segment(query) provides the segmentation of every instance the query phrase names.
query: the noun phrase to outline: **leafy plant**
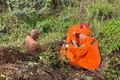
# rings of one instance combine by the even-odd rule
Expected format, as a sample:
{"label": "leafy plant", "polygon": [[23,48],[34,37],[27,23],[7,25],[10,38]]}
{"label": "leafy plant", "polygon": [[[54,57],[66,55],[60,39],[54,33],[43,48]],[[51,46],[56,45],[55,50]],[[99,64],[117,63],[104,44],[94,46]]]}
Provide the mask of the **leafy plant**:
{"label": "leafy plant", "polygon": [[87,77],[87,80],[92,80],[91,77]]}
{"label": "leafy plant", "polygon": [[61,77],[58,78],[61,80]]}
{"label": "leafy plant", "polygon": [[0,77],[5,78],[5,75],[3,74],[1,74]]}
{"label": "leafy plant", "polygon": [[32,67],[37,66],[39,67],[38,63],[34,62],[29,62],[28,65]]}
{"label": "leafy plant", "polygon": [[17,60],[17,63],[21,63],[23,61],[19,60],[21,61]]}
{"label": "leafy plant", "polygon": [[115,50],[119,50],[120,42],[119,36],[120,34],[119,32],[120,28],[117,26],[120,26],[120,21],[118,21],[112,20],[104,23],[106,24],[102,27],[101,28],[101,32],[99,33],[101,37],[99,38],[100,40],[100,42],[102,42],[100,47],[102,48],[101,52],[102,54],[107,52],[110,53],[114,50],[115,52]]}
{"label": "leafy plant", "polygon": [[[35,29],[39,30],[40,34],[40,38],[38,40],[42,46],[49,47],[50,44],[55,47],[58,46],[56,41],[59,39],[62,39],[62,36],[67,34],[69,29],[72,25],[77,24],[79,25],[83,23],[87,23],[89,26],[91,30],[91,36],[92,36],[97,40],[100,52],[102,57],[106,57],[106,64],[108,64],[105,68],[107,72],[105,72],[108,79],[113,78],[120,78],[116,75],[120,74],[119,67],[118,67],[120,63],[119,59],[119,55],[115,58],[109,59],[108,56],[110,54],[114,51],[119,51],[120,43],[120,36],[119,38],[120,32],[120,20],[119,22],[120,17],[119,13],[120,11],[119,6],[120,8],[120,1],[118,0],[91,0],[83,0],[83,4],[82,5],[80,4],[82,0],[27,0],[23,1],[13,0],[6,0],[7,4],[10,5],[11,11],[6,8],[7,6],[4,5],[1,10],[5,9],[4,10],[0,15],[1,19],[0,20],[0,45],[4,45],[6,47],[10,47],[17,48],[19,51],[20,47],[25,40],[25,37],[30,33],[31,29],[35,28]],[[52,52],[48,51],[40,53],[35,57],[38,58],[40,62],[43,62],[45,68],[51,67],[54,68],[58,68],[60,64],[60,60],[58,55]],[[31,62],[27,65],[34,67],[34,66],[38,66],[38,63],[35,63]],[[114,65],[109,64],[112,60],[113,59],[115,60]],[[80,8],[81,10],[81,17],[80,19],[78,14],[80,10]],[[87,77],[87,79],[91,79],[91,77]],[[21,52],[26,52],[23,50],[21,50]],[[66,69],[63,71],[68,72]],[[63,77],[59,77],[60,80]],[[5,0],[1,0],[1,1],[5,1]],[[4,77],[3,74],[2,77]],[[82,6],[81,8],[79,7]],[[18,63],[20,62],[19,60]]]}
{"label": "leafy plant", "polygon": [[67,73],[69,71],[67,69],[63,69],[65,70],[63,71]]}

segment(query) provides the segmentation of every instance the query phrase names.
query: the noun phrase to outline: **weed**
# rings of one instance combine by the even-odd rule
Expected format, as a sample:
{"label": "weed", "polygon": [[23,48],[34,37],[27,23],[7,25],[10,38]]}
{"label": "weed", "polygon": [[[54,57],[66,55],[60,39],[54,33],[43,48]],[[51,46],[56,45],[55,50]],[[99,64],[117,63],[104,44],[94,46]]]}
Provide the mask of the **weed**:
{"label": "weed", "polygon": [[87,77],[87,80],[92,80],[91,77]]}
{"label": "weed", "polygon": [[[120,4],[119,6],[120,2],[119,0],[90,0],[84,0],[82,5],[81,12],[81,17],[79,20],[79,8],[80,4],[79,0],[60,0],[53,3],[52,0],[46,0],[48,1],[43,0],[38,2],[42,7],[38,9],[33,5],[37,4],[38,3],[30,2],[26,1],[25,4],[21,2],[21,10],[17,9],[20,3],[16,2],[15,2],[17,6],[12,9],[14,10],[10,12],[6,12],[9,11],[5,5],[1,8],[5,10],[0,15],[1,19],[0,20],[0,45],[4,45],[6,47],[12,47],[18,49],[19,49],[20,45],[25,41],[25,37],[30,33],[31,29],[35,28],[36,29],[40,32],[40,36],[38,40],[43,47],[44,45],[47,49],[51,44],[54,47],[58,46],[56,41],[62,39],[62,35],[67,34],[69,29],[72,25],[77,24],[79,25],[83,23],[87,23],[89,26],[91,30],[91,35],[97,40],[100,52],[102,57],[105,56],[107,61],[106,64],[108,64],[105,68],[108,72],[105,73],[109,80],[111,77],[118,78],[115,74],[119,74],[120,72],[118,67],[120,63],[119,58],[119,54],[117,58],[111,58],[115,60],[115,64],[110,66],[109,62],[112,60],[107,57],[112,51],[119,51],[120,43],[120,36],[119,38],[120,32],[120,20],[119,22],[120,16],[119,17],[120,8],[119,10]],[[60,62],[59,56],[52,52],[49,51],[40,53],[36,56],[39,60],[40,61],[44,63],[44,66],[51,67],[55,68],[59,66],[59,60]],[[34,65],[39,65],[35,63],[29,63],[30,66],[34,67]],[[21,50],[21,52],[25,52],[25,50]],[[63,79],[60,76],[59,79]],[[89,79],[92,77],[86,77]],[[64,71],[68,72],[67,70]],[[17,62],[20,63],[20,61]]]}
{"label": "weed", "polygon": [[0,77],[5,78],[5,75],[1,74]]}

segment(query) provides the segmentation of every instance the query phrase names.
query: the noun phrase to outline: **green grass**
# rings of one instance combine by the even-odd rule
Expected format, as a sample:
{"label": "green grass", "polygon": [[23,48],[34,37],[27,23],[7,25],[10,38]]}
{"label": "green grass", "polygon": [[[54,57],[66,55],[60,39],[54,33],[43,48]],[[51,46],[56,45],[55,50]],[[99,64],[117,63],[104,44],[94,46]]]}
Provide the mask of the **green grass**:
{"label": "green grass", "polygon": [[[79,4],[77,3],[71,2],[70,6],[62,4],[60,5],[64,5],[64,8],[56,9],[54,10],[58,12],[50,12],[50,15],[47,11],[47,10],[43,13],[41,15],[37,16],[32,13],[24,16],[19,17],[15,16],[11,16],[7,13],[4,12],[0,14],[1,19],[0,20],[0,45],[7,47],[14,47],[16,48],[21,46],[25,40],[26,37],[34,27],[36,29],[40,32],[40,36],[38,40],[43,47],[44,45],[47,49],[51,44],[54,47],[58,46],[57,41],[58,40],[63,39],[61,38],[65,35],[67,35],[69,29],[72,25],[77,24],[79,25],[83,23],[87,23],[89,26],[92,32],[91,31],[91,36],[93,36],[98,42],[100,52],[102,57],[104,57],[108,58],[108,54],[110,54],[114,51],[119,51],[120,43],[120,36],[119,38],[120,32],[120,14],[119,16],[120,8],[120,1],[116,2],[114,1],[116,0],[95,0],[90,2],[89,0],[86,0],[86,2],[83,2],[81,10],[81,18],[79,18]],[[56,55],[55,55],[49,51],[48,52],[44,52],[39,56],[40,58],[42,54],[42,58],[45,59],[46,65],[49,64],[50,66],[54,63],[51,62],[57,63],[57,61],[55,62]],[[118,74],[120,71],[114,66],[109,65],[108,67],[110,67],[110,71],[106,66],[106,71],[107,69],[109,73],[106,74],[117,75],[112,72],[110,72],[114,70]],[[45,57],[45,55],[43,54],[50,55],[54,56],[50,62],[49,63],[50,57]],[[118,63],[117,64],[117,65],[120,64],[118,60],[116,59]],[[7,10],[7,8],[3,8],[6,10]],[[112,68],[114,67],[115,69]]]}

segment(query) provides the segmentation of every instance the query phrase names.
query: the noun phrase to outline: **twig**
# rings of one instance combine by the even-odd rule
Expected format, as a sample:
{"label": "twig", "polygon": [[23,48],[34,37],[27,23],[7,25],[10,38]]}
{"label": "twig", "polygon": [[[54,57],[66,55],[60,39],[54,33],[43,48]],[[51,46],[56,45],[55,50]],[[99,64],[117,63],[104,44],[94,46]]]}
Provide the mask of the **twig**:
{"label": "twig", "polygon": [[57,48],[53,49],[53,53],[54,52],[57,50],[58,50],[59,47],[55,47]]}
{"label": "twig", "polygon": [[79,15],[79,20],[81,17],[81,11],[83,0],[82,1],[80,4]]}

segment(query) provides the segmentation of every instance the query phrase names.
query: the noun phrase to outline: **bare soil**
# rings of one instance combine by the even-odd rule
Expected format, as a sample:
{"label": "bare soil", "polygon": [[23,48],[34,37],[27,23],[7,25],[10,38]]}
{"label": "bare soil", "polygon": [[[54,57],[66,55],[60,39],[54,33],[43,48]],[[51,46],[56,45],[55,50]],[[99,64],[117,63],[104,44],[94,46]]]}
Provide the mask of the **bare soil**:
{"label": "bare soil", "polygon": [[[102,58],[102,61],[100,66],[99,69],[95,70],[82,70],[80,71],[76,69],[72,66],[66,63],[61,64],[60,63],[58,68],[51,68],[49,67],[45,68],[43,63],[41,62],[40,62],[37,64],[29,65],[30,62],[37,62],[32,60],[31,60],[29,55],[26,54],[18,51],[17,49],[11,48],[5,48],[1,46],[0,47],[0,80],[103,80],[102,77],[104,77],[104,80],[108,78],[105,77],[105,72],[107,71],[104,67],[108,65],[107,63],[106,65],[106,59],[104,58]],[[119,53],[115,53],[110,55],[109,54],[109,58],[111,58],[111,56],[117,57],[116,55],[120,54]],[[113,62],[115,61],[111,62],[109,63],[111,64],[115,63]],[[21,62],[17,62],[19,61],[21,60]],[[120,65],[116,65],[116,66],[120,66]],[[69,71],[64,71],[67,70]]]}

